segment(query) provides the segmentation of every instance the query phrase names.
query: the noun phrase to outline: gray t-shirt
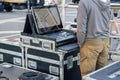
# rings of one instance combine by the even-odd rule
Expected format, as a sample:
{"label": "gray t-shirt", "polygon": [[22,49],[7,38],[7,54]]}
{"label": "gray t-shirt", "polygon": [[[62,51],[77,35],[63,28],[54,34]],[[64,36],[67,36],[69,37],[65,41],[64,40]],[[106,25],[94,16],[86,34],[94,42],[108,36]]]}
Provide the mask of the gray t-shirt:
{"label": "gray t-shirt", "polygon": [[109,4],[106,4],[102,2],[99,0],[80,0],[78,9],[77,18],[77,36],[80,47],[83,45],[85,39],[89,39],[104,38],[108,38],[109,36],[109,29],[110,17],[110,13]]}

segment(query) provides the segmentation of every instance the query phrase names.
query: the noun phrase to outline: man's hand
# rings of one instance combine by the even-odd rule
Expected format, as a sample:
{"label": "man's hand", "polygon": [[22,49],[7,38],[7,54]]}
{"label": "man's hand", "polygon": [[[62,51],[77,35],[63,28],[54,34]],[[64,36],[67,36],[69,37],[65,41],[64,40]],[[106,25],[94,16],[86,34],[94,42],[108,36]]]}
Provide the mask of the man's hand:
{"label": "man's hand", "polygon": [[72,28],[71,30],[75,33],[77,33],[77,28]]}

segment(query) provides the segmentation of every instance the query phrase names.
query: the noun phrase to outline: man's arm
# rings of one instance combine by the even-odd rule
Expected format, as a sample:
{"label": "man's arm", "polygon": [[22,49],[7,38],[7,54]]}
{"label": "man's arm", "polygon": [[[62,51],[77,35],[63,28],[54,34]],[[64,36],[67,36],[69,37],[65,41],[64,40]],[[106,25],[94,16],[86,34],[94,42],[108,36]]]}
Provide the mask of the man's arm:
{"label": "man's arm", "polygon": [[81,0],[79,4],[77,16],[77,36],[80,47],[83,45],[86,35],[87,21],[87,9],[83,1],[84,0]]}

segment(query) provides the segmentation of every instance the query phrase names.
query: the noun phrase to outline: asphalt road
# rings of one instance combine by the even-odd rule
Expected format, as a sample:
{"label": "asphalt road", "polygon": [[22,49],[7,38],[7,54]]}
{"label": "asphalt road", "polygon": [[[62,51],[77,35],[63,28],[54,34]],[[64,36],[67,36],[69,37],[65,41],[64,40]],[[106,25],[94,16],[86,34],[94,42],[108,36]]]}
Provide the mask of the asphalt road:
{"label": "asphalt road", "polygon": [[27,12],[27,8],[26,10],[14,10],[11,12],[7,12],[3,11],[5,12],[0,12],[0,37],[8,36],[9,35],[14,34],[18,33],[17,34],[21,32],[22,31],[23,31],[25,20],[26,15],[28,11]]}

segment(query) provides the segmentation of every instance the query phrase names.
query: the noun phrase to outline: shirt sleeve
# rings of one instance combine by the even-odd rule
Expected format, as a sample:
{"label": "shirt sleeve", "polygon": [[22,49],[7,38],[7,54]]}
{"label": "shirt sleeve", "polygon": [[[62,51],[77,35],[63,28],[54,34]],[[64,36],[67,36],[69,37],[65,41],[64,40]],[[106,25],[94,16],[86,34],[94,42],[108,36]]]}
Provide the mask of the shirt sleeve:
{"label": "shirt sleeve", "polygon": [[77,15],[77,35],[78,41],[80,48],[82,46],[86,37],[86,33],[87,23],[87,9],[84,3],[85,2],[81,2],[83,1],[81,0],[79,3]]}

